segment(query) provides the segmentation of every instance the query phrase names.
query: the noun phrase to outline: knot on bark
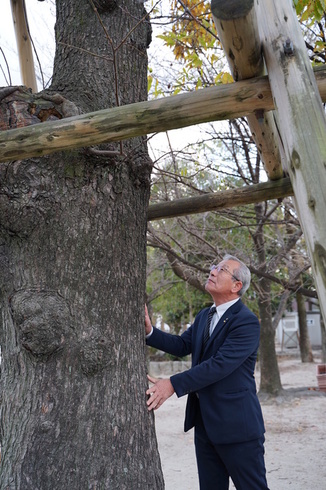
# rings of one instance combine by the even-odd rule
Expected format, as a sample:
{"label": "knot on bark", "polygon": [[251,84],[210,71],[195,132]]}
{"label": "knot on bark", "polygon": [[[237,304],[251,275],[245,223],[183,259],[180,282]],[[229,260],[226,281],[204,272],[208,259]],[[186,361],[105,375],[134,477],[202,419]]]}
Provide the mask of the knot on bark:
{"label": "knot on bark", "polygon": [[109,340],[103,336],[93,336],[83,340],[80,349],[80,360],[82,372],[87,376],[93,376],[100,372],[109,366],[113,364],[114,357],[112,352],[113,348],[113,342]]}
{"label": "knot on bark", "polygon": [[27,88],[23,86],[17,86],[13,87],[0,88],[0,130],[4,130],[23,127],[41,123],[47,121],[61,120],[63,118],[74,116],[80,114],[80,109],[71,101],[59,94],[52,94],[45,92],[34,94]]}
{"label": "knot on bark", "polygon": [[97,9],[99,13],[110,12],[114,11],[117,7],[117,0],[94,0],[94,4]]}
{"label": "knot on bark", "polygon": [[11,299],[10,304],[13,320],[18,334],[18,338],[23,348],[30,352],[36,359],[41,359],[50,355],[63,348],[68,336],[70,324],[70,313],[66,303],[56,292],[21,290],[14,294]]}

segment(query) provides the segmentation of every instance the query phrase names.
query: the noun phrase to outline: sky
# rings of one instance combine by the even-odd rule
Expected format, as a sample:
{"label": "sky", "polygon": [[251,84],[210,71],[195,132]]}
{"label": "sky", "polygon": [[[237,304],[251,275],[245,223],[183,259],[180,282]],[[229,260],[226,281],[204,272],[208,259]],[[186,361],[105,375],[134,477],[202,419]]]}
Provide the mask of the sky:
{"label": "sky", "polygon": [[[45,78],[46,84],[52,72],[52,63],[54,52],[54,34],[55,8],[52,0],[39,1],[37,0],[25,0],[29,25],[32,39],[35,45]],[[10,0],[1,0],[0,31],[0,45],[1,49],[0,56],[0,87],[11,85],[22,85],[19,69],[19,64]],[[11,83],[9,83],[9,75],[4,56],[8,62],[11,78]],[[39,90],[43,88],[39,75],[37,75]],[[39,73],[38,63],[35,57],[34,58],[37,72]]]}

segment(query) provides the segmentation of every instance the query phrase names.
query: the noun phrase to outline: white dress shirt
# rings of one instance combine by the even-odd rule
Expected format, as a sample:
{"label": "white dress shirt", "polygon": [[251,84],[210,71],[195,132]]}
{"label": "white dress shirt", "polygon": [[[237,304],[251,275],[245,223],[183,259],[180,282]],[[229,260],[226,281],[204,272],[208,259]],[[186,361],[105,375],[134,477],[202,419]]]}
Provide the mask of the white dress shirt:
{"label": "white dress shirt", "polygon": [[214,305],[211,305],[216,307],[216,311],[213,316],[211,321],[210,328],[210,334],[211,336],[219,320],[228,309],[240,299],[241,298],[237,298],[237,299],[227,302],[218,306]]}

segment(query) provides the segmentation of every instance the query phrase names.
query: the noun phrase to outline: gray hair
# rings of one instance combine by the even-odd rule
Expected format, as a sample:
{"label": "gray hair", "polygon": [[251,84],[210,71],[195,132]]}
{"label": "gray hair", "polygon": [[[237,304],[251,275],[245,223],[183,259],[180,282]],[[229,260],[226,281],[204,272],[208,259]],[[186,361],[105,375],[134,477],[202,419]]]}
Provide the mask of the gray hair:
{"label": "gray hair", "polygon": [[240,260],[236,257],[229,254],[226,254],[223,258],[223,260],[231,260],[236,261],[239,265],[239,266],[234,273],[238,280],[242,282],[242,287],[237,294],[241,297],[246,292],[250,285],[251,278],[251,274],[249,268]]}

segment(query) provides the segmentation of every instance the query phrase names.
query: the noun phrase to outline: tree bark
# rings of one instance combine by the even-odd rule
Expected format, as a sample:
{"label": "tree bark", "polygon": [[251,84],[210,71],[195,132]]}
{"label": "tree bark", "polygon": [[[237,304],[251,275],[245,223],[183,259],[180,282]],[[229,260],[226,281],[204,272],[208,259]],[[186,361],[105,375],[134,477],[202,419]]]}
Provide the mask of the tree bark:
{"label": "tree bark", "polygon": [[281,296],[279,304],[276,313],[274,314],[273,321],[273,327],[276,332],[278,325],[281,320],[284,313],[286,309],[287,303],[287,301],[290,295],[290,290],[286,289],[285,289]]}
{"label": "tree bark", "polygon": [[[259,281],[258,300],[260,323],[261,321],[261,330],[259,355],[261,375],[260,388],[260,392],[269,395],[277,395],[282,389],[282,388],[275,347],[275,330],[273,326],[272,316],[271,293],[271,284],[269,280],[263,277]],[[266,259],[264,235],[262,225],[257,228],[254,239],[258,261],[259,267],[264,273],[266,270]],[[263,203],[255,204],[256,223],[262,223],[263,209]]]}
{"label": "tree bark", "polygon": [[261,291],[259,295],[259,313],[261,324],[261,333],[259,353],[260,367],[261,372],[260,393],[271,395],[278,395],[282,390],[282,388],[275,347],[275,331],[273,327],[272,318],[271,300],[270,283],[263,278],[260,282]]}
{"label": "tree bark", "polygon": [[[0,253],[2,275],[0,287],[2,316],[0,330],[2,354],[1,377],[2,408],[1,427],[1,490],[106,489],[163,489],[164,485],[155,435],[153,418],[146,409],[146,365],[143,312],[145,295],[146,227],[151,165],[144,140],[139,138],[124,143],[125,159],[115,156],[101,159],[81,153],[69,151],[48,157],[17,161],[0,166],[0,192],[1,230]],[[57,92],[82,111],[95,111],[100,107],[145,100],[147,91],[147,60],[146,51],[149,29],[142,3],[126,1],[123,9],[111,1],[96,1],[97,13],[88,0],[57,0],[56,38],[58,42],[54,66],[53,83],[45,99]],[[109,148],[118,152],[120,147]]]}
{"label": "tree bark", "polygon": [[296,299],[298,308],[299,330],[299,340],[301,360],[303,363],[310,362],[314,362],[312,350],[309,337],[307,323],[307,317],[305,304],[305,300],[302,294],[296,293]]}

